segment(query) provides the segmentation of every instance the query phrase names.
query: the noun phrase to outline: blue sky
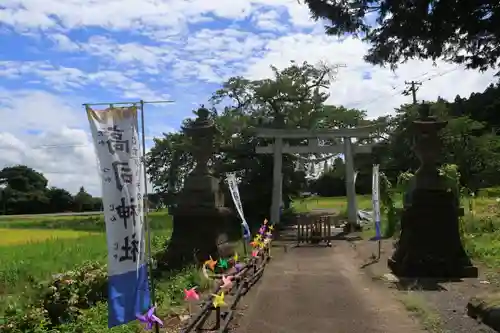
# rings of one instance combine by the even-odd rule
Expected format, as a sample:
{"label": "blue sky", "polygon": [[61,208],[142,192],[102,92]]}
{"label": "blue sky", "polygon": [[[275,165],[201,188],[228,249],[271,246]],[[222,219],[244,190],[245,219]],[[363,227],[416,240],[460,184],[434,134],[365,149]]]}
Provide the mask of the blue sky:
{"label": "blue sky", "polygon": [[322,25],[311,20],[307,7],[294,0],[221,0],[210,2],[203,0],[43,0],[3,0],[0,6],[0,128],[0,167],[17,163],[26,164],[44,173],[52,185],[64,187],[74,192],[83,184],[94,194],[99,194],[99,181],[95,172],[95,160],[82,103],[173,99],[176,103],[167,105],[147,105],[146,110],[148,139],[177,128],[198,104],[206,103],[209,96],[230,76],[240,75],[257,80],[270,75],[270,64],[283,69],[291,60],[315,63],[344,64],[330,90],[330,103],[365,109],[371,117],[391,113],[395,107],[409,100],[400,94],[406,80],[425,80],[419,92],[419,99],[454,98],[456,94],[466,96],[475,91],[482,91],[493,79],[493,72],[479,73],[465,70],[452,64],[412,61],[401,66],[396,73],[364,63],[362,58],[368,47],[360,41],[347,37],[340,40],[324,35]]}

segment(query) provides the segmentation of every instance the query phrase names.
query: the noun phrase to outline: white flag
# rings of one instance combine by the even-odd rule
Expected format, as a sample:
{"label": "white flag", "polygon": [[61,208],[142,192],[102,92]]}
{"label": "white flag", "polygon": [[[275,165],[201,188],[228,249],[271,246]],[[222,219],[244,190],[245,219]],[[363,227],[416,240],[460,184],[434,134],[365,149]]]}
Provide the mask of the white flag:
{"label": "white flag", "polygon": [[376,236],[377,238],[381,237],[380,222],[380,195],[379,188],[380,180],[379,165],[373,165],[372,180],[372,198],[373,210],[373,214],[376,230]]}
{"label": "white flag", "polygon": [[139,145],[137,107],[126,107],[124,108],[111,108],[101,111],[97,111],[87,108],[87,112],[98,161],[99,172],[102,182],[102,196],[103,200],[108,252],[108,327],[112,327],[135,320],[137,315],[145,312],[150,304],[148,278],[144,249],[143,192],[144,187],[142,173],[141,152]]}
{"label": "white flag", "polygon": [[232,173],[228,173],[226,177],[226,178],[232,198],[238,213],[242,221],[242,224],[244,232],[244,238],[250,238],[250,232],[249,227],[244,216],[242,202],[241,204],[241,199],[239,193],[237,182],[235,175]]}

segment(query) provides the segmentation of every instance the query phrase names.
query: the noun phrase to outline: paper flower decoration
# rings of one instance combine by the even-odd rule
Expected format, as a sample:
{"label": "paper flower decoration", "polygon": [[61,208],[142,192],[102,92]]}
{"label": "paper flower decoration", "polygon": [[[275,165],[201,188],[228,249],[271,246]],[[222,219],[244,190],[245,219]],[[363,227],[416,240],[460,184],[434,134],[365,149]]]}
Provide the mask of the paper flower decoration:
{"label": "paper flower decoration", "polygon": [[274,225],[270,225],[269,224],[268,229],[270,232],[274,230]]}
{"label": "paper flower decoration", "polygon": [[236,270],[236,272],[239,272],[243,267],[243,265],[239,263],[236,263],[234,266],[234,267]]}
{"label": "paper flower decoration", "polygon": [[223,306],[226,306],[226,304],[224,300],[224,292],[220,292],[222,293],[220,295],[212,294],[213,298],[213,306],[216,308]]}
{"label": "paper flower decoration", "polygon": [[268,220],[266,218],[263,223],[264,223],[265,226],[268,222]]}
{"label": "paper flower decoration", "polygon": [[238,262],[239,257],[238,254],[239,253],[235,253],[233,257],[233,260],[235,263]]}
{"label": "paper flower decoration", "polygon": [[265,233],[266,229],[264,226],[261,226],[258,232],[260,233],[258,234],[262,234]]}
{"label": "paper flower decoration", "polygon": [[199,295],[196,291],[197,286],[192,288],[188,290],[186,289],[184,289],[184,296],[185,294],[184,300],[187,301],[195,301],[199,300]]}
{"label": "paper flower decoration", "polygon": [[205,262],[205,266],[207,266],[213,271],[215,268],[216,263],[217,265],[217,261],[214,261],[212,257],[210,255],[210,259]]}
{"label": "paper flower decoration", "polygon": [[255,236],[254,240],[257,241],[261,241],[262,240],[262,236],[263,235],[259,234]]}
{"label": "paper flower decoration", "polygon": [[223,258],[220,258],[219,260],[219,264],[217,265],[221,268],[223,268],[227,269],[228,267],[228,260]]}
{"label": "paper flower decoration", "polygon": [[251,254],[252,254],[252,257],[257,257],[259,253],[259,251],[257,250],[253,250]]}
{"label": "paper flower decoration", "polygon": [[155,315],[154,316],[155,307],[150,308],[145,315],[141,315],[137,316],[137,319],[142,322],[146,324],[146,329],[150,330],[152,329],[154,324],[157,323],[161,326],[163,326],[163,322]]}
{"label": "paper flower decoration", "polygon": [[231,276],[224,276],[223,274],[222,278],[222,282],[221,289],[224,290],[229,290],[231,289],[233,285],[232,278]]}

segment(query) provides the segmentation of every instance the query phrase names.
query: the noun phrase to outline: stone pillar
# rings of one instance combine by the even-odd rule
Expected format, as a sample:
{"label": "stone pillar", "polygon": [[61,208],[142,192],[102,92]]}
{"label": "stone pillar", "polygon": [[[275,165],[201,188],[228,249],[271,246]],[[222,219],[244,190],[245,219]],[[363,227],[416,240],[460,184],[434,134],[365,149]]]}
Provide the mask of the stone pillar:
{"label": "stone pillar", "polygon": [[429,115],[429,104],[422,104],[420,108],[420,118],[413,122],[412,130],[415,137],[414,150],[420,161],[420,166],[410,183],[410,187],[405,196],[406,200],[401,219],[401,234],[394,253],[387,263],[395,275],[406,277],[458,278],[465,277],[477,277],[477,268],[473,267],[462,245],[459,230],[459,217],[461,210],[459,206],[458,193],[448,188],[447,182],[438,172],[441,143],[438,133],[447,123]]}
{"label": "stone pillar", "polygon": [[282,156],[283,138],[275,138],[274,146],[273,159],[273,185],[272,194],[271,217],[271,223],[276,224],[280,224],[280,208],[282,200],[282,188],[283,184],[282,163]]}
{"label": "stone pillar", "polygon": [[169,268],[177,268],[196,261],[200,262],[206,260],[211,256],[215,258],[218,256],[220,245],[227,242],[227,228],[233,214],[231,210],[224,206],[224,197],[222,191],[219,187],[220,182],[218,178],[214,177],[208,167],[208,162],[214,151],[214,137],[216,129],[212,121],[208,117],[210,112],[203,107],[198,110],[198,117],[190,126],[183,128],[184,133],[191,139],[190,149],[196,162],[196,166],[186,179],[182,190],[176,199],[176,205],[172,212],[173,218],[173,233],[168,245],[167,251],[162,261]]}
{"label": "stone pillar", "polygon": [[355,179],[354,162],[352,146],[351,137],[343,137],[344,145],[344,157],[345,161],[346,183],[346,190],[348,205],[348,221],[352,229],[358,229],[357,216],[357,208],[355,186]]}

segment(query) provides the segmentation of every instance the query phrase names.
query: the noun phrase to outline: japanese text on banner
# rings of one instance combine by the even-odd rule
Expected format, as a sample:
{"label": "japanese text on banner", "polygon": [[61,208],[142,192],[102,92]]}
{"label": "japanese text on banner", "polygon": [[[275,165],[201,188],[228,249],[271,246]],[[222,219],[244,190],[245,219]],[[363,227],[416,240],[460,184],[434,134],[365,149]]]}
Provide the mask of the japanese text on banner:
{"label": "japanese text on banner", "polygon": [[[143,220],[142,165],[140,158],[137,115],[137,107],[127,108],[110,108],[103,111],[88,110],[90,126],[98,159],[99,171],[102,181],[102,192],[107,239],[108,255],[108,273],[110,277],[109,326],[115,326],[135,319],[135,314],[142,311],[142,304],[138,305],[138,300],[149,298],[149,293],[147,289],[147,270],[145,266],[145,249]],[[120,289],[126,285],[128,289],[133,291],[128,294]],[[113,309],[115,301],[118,306]]]}

